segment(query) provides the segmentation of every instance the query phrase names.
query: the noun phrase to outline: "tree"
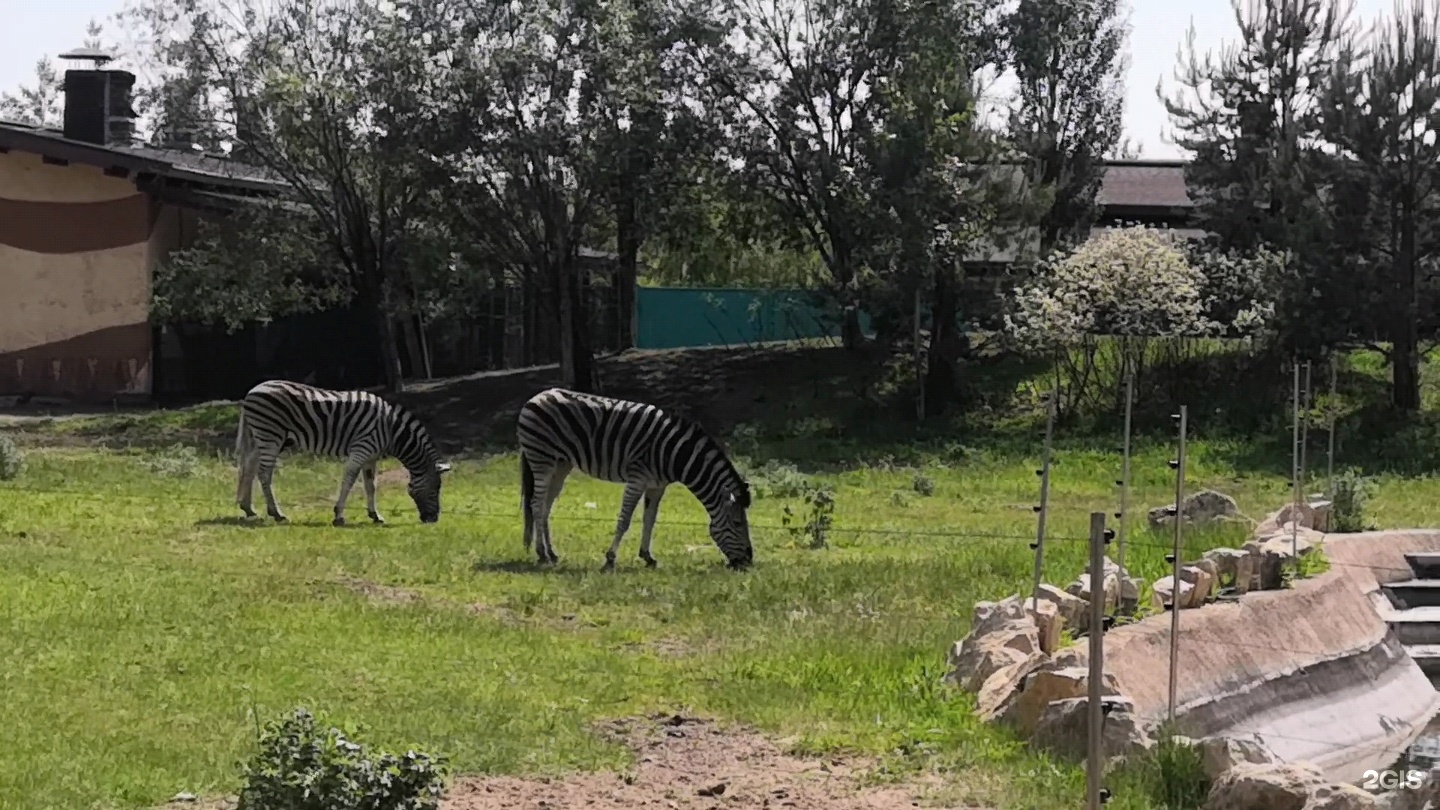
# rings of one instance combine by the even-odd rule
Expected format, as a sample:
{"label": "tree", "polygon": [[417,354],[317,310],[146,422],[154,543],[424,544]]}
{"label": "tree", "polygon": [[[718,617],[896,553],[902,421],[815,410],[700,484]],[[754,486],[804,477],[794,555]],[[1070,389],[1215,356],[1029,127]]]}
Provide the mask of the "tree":
{"label": "tree", "polygon": [[150,146],[163,146],[187,143],[214,154],[222,154],[231,140],[225,126],[226,119],[234,121],[234,110],[222,111],[217,106],[223,98],[205,44],[215,40],[216,33],[205,29],[212,23],[208,15],[195,13],[197,3],[192,0],[130,0],[113,18],[130,40],[130,58],[135,66],[138,80],[133,91],[133,105],[140,117]]}
{"label": "tree", "polygon": [[240,206],[221,218],[201,220],[195,241],[188,247],[171,252],[156,270],[151,313],[162,323],[198,323],[223,326],[231,332],[251,323],[266,323],[283,316],[319,311],[349,302],[353,289],[326,242],[317,216],[303,205],[260,199]]}
{"label": "tree", "polygon": [[1440,7],[1432,0],[1415,0],[1379,24],[1367,49],[1349,41],[1335,67],[1321,117],[1325,133],[1372,202],[1360,209],[1369,213],[1364,231],[1371,234],[1368,255],[1361,254],[1385,283],[1382,298],[1383,321],[1389,327],[1393,405],[1402,411],[1414,412],[1420,408],[1420,306],[1422,290],[1440,258],[1440,233],[1432,223],[1440,210],[1440,68]]}
{"label": "tree", "polygon": [[285,182],[293,199],[311,209],[338,265],[343,267],[356,309],[371,320],[389,391],[404,389],[392,313],[407,306],[404,253],[405,237],[414,222],[422,189],[414,174],[415,154],[403,140],[375,124],[387,108],[426,78],[404,72],[410,65],[399,58],[411,44],[398,32],[381,24],[392,15],[379,0],[292,0],[276,5],[250,0],[216,0],[187,7],[188,24],[205,56],[213,83],[225,93],[219,105],[226,127],[248,157]]}
{"label": "tree", "polygon": [[1053,200],[1040,222],[1040,250],[1047,255],[1058,243],[1082,241],[1097,214],[1096,199],[1105,172],[1104,158],[1121,148],[1127,30],[1119,15],[1119,0],[1021,0],[1004,26],[1017,79],[1017,102],[1008,120],[1009,131],[1018,148],[1036,164],[1038,181],[1052,188]]}
{"label": "tree", "polygon": [[1167,98],[1157,86],[1177,132],[1175,143],[1194,155],[1186,170],[1186,184],[1196,203],[1196,225],[1213,233],[1212,249],[1248,252],[1264,244],[1288,258],[1284,281],[1278,293],[1274,347],[1290,356],[1318,359],[1325,347],[1336,345],[1348,335],[1354,292],[1344,257],[1336,245],[1348,235],[1336,229],[1335,199],[1322,196],[1321,189],[1334,188],[1336,164],[1324,148],[1320,117],[1326,87],[1352,29],[1348,5],[1327,0],[1231,0],[1241,35],[1239,41],[1222,49],[1218,58],[1196,55],[1193,26],[1176,77],[1183,90]]}
{"label": "tree", "polygon": [[862,148],[873,121],[871,88],[890,75],[903,51],[893,4],[887,0],[797,0],[791,3],[745,0],[734,8],[734,41],[705,55],[706,74],[712,89],[711,102],[726,112],[733,152],[728,156],[740,164],[745,186],[773,206],[795,244],[818,251],[831,276],[831,293],[841,306],[843,344],[854,349],[862,342],[858,316],[859,278],[868,232],[869,201],[864,185]]}

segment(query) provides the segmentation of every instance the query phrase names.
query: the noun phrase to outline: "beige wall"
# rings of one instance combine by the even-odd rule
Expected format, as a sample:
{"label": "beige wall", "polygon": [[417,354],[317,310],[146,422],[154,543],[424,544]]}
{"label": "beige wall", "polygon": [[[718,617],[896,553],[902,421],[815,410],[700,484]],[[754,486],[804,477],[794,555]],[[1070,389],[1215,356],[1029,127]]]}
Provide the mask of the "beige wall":
{"label": "beige wall", "polygon": [[152,238],[153,206],[131,181],[107,176],[94,167],[47,165],[36,155],[12,152],[0,155],[0,275],[6,294],[0,298],[0,395],[28,393],[83,398],[105,398],[118,394],[148,394],[151,380],[149,308],[152,262],[158,247]]}

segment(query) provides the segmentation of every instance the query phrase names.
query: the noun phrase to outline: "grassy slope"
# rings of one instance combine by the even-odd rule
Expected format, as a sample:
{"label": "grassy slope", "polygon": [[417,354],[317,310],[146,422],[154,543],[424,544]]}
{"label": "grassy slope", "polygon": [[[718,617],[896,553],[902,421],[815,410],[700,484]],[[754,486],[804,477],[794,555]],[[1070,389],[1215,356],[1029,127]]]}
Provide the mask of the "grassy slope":
{"label": "grassy slope", "polygon": [[[520,544],[515,459],[504,455],[465,458],[451,477],[441,524],[419,527],[401,485],[381,486],[388,527],[330,528],[327,517],[339,468],[330,463],[290,458],[276,480],[292,526],[236,525],[231,468],[219,457],[190,464],[172,451],[64,447],[99,432],[139,445],[179,438],[212,448],[228,443],[234,409],[214,405],[188,412],[59,422],[25,433],[32,446],[25,476],[0,488],[0,658],[7,699],[0,702],[0,807],[26,808],[156,804],[180,790],[204,793],[235,789],[238,762],[249,753],[255,722],[300,703],[368,727],[366,738],[388,747],[415,744],[453,756],[459,770],[536,772],[621,765],[627,756],[586,733],[588,720],[680,705],[756,724],[810,749],[845,748],[886,755],[893,770],[930,765],[950,770],[958,799],[1024,809],[1079,805],[1081,771],[1020,752],[1005,733],[972,720],[968,702],[937,687],[948,646],[965,633],[973,603],[1029,588],[1039,441],[904,442],[869,452],[822,418],[791,416],[787,430],[753,430],[744,440],[754,458],[902,457],[909,467],[883,459],[822,474],[838,491],[832,548],[811,552],[780,528],[785,472],[755,475],[762,495],[752,515],[760,565],[738,577],[719,568],[698,504],[683,490],[668,495],[656,536],[661,569],[647,572],[635,561],[638,526],[613,577],[596,571],[612,530],[618,487],[574,477],[557,507],[558,571],[534,572]],[[1064,585],[1083,567],[1088,511],[1114,509],[1118,455],[1078,439],[1059,443],[1045,579]],[[1190,446],[1189,482],[1231,493],[1252,517],[1285,499],[1286,483],[1277,475],[1236,469],[1248,446],[1203,438]],[[1374,512],[1382,525],[1426,525],[1436,518],[1431,481],[1387,480]],[[1173,485],[1164,444],[1142,443],[1135,462],[1134,504],[1146,508],[1170,501]],[[1166,538],[1136,532],[1126,564],[1147,579],[1163,573]],[[402,603],[358,594],[355,580],[407,589],[426,598]],[[1190,536],[1194,551],[1243,539],[1235,529]],[[1111,807],[1155,807],[1137,791],[1121,789]],[[915,491],[917,474],[936,485],[928,498]]]}

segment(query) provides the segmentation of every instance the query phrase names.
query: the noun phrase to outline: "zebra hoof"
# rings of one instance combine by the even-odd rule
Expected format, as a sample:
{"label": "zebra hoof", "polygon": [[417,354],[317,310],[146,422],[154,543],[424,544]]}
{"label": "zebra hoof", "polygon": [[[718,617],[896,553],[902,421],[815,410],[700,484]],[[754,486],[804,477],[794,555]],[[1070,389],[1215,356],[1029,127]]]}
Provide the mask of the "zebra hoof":
{"label": "zebra hoof", "polygon": [[342,527],[346,525],[346,519],[342,516],[336,516],[332,522],[332,526],[338,527]]}
{"label": "zebra hoof", "polygon": [[615,560],[612,558],[607,558],[600,570],[605,573],[613,572],[615,569]]}
{"label": "zebra hoof", "polygon": [[368,514],[371,521],[376,524],[382,524],[385,522],[381,516],[378,513],[372,512]]}
{"label": "zebra hoof", "polygon": [[655,558],[651,557],[642,557],[641,559],[643,560],[647,568],[657,568],[658,564]]}
{"label": "zebra hoof", "polygon": [[270,516],[276,523],[283,524],[288,522],[287,516],[280,514],[271,514]]}

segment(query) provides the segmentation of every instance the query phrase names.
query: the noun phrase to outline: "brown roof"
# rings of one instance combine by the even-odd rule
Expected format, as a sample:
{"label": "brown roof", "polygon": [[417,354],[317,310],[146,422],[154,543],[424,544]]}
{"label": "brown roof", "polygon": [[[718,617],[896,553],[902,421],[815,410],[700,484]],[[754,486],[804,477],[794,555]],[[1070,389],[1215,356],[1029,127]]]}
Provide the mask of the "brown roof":
{"label": "brown roof", "polygon": [[207,153],[139,146],[101,145],[65,138],[62,132],[49,128],[0,120],[0,149],[13,149],[107,169],[118,168],[140,173],[159,175],[171,179],[204,185],[256,191],[274,191],[289,185],[263,168]]}
{"label": "brown roof", "polygon": [[1134,160],[1130,161],[1110,161],[1103,179],[1098,201],[1103,205],[1130,208],[1190,208],[1194,205],[1187,192],[1184,175],[1185,161],[1156,161]]}

